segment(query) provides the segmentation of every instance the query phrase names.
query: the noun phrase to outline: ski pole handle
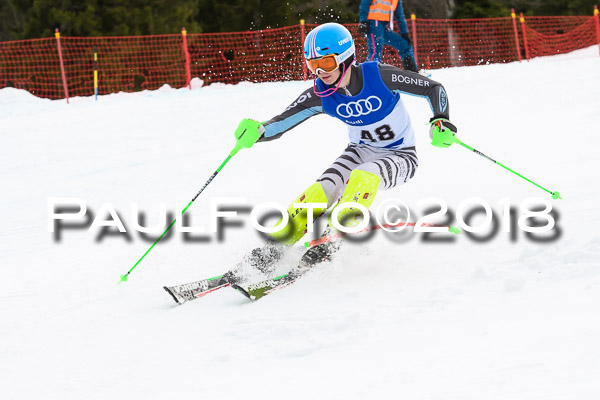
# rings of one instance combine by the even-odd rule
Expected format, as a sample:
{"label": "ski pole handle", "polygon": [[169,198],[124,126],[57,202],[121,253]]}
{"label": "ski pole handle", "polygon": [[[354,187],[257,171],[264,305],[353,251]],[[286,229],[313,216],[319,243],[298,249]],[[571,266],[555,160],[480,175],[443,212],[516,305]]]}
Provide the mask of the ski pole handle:
{"label": "ski pole handle", "polygon": [[238,126],[235,132],[236,145],[229,155],[234,156],[240,149],[245,148],[251,148],[258,140],[262,134],[261,129],[264,131],[260,122],[254,120],[248,119],[243,119]]}

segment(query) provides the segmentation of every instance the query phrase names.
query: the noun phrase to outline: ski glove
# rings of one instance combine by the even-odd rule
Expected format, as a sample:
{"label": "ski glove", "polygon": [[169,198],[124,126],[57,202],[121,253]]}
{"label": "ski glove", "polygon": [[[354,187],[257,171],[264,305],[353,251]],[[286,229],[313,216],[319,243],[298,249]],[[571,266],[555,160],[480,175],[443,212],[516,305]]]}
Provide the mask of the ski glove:
{"label": "ski glove", "polygon": [[446,118],[433,117],[429,121],[431,125],[430,130],[430,137],[432,140],[431,144],[437,147],[446,148],[455,142],[455,136],[457,132],[457,128]]}
{"label": "ski glove", "polygon": [[368,22],[364,21],[363,22],[359,22],[358,27],[358,33],[364,36],[367,36],[369,32],[369,27]]}
{"label": "ski glove", "polygon": [[236,147],[243,148],[249,148],[253,146],[256,142],[260,140],[265,131],[265,130],[261,123],[257,121],[250,119],[243,119],[239,124],[235,132]]}

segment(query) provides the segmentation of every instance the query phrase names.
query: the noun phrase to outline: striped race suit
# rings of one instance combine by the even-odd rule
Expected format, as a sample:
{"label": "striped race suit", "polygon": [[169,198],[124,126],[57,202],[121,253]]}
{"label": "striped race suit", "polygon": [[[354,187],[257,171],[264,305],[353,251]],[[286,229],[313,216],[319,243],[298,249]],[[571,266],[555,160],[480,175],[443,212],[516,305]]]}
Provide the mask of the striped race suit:
{"label": "striped race suit", "polygon": [[[264,134],[259,141],[269,141],[279,138],[286,132],[314,115],[325,113],[342,121],[347,125],[350,143],[345,150],[323,173],[317,180],[322,185],[330,205],[335,203],[343,192],[351,172],[355,169],[363,170],[377,175],[381,178],[380,189],[389,189],[406,182],[414,176],[418,163],[415,145],[415,135],[407,110],[402,102],[401,93],[427,98],[435,118],[449,118],[449,108],[447,96],[444,88],[441,84],[418,74],[401,70],[393,66],[376,62],[367,62],[357,66],[353,64],[351,79],[347,87],[338,89],[333,95],[325,97],[316,96],[312,87],[306,90],[280,114],[264,123]],[[318,78],[314,83],[320,92],[329,87]]]}

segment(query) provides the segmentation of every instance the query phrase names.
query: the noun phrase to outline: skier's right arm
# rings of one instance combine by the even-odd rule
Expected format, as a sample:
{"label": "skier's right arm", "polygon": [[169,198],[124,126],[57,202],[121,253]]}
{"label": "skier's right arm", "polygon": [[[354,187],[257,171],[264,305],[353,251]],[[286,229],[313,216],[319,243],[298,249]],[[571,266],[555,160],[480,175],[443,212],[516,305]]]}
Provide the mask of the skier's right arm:
{"label": "skier's right arm", "polygon": [[320,98],[315,95],[312,87],[304,91],[292,104],[291,104],[280,114],[270,119],[269,121],[262,123],[262,129],[264,129],[260,138],[259,142],[277,139],[289,130],[313,116],[322,113],[322,104]]}

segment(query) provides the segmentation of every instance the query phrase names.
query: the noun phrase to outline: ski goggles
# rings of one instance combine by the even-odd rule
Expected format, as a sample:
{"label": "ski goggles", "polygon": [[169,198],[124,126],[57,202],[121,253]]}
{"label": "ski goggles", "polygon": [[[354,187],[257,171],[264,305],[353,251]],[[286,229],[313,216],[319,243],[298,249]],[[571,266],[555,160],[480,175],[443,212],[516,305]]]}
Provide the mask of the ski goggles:
{"label": "ski goggles", "polygon": [[316,75],[318,74],[319,70],[325,73],[330,73],[336,70],[339,66],[338,62],[335,54],[330,54],[319,58],[307,59],[306,61],[309,69]]}
{"label": "ski goggles", "polygon": [[317,76],[319,71],[326,73],[330,73],[336,70],[342,62],[343,62],[347,59],[354,53],[355,49],[353,44],[351,47],[339,55],[331,54],[320,57],[306,59],[307,67]]}

